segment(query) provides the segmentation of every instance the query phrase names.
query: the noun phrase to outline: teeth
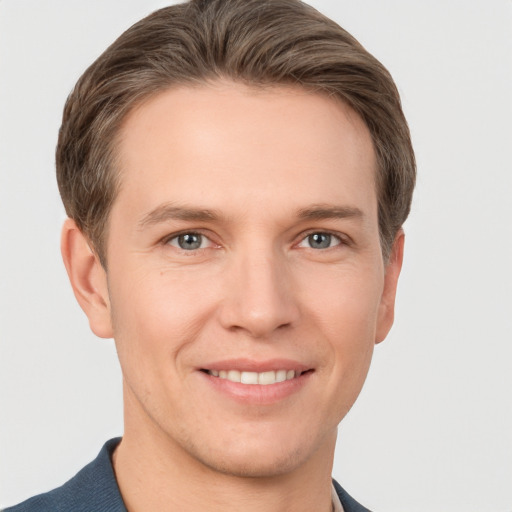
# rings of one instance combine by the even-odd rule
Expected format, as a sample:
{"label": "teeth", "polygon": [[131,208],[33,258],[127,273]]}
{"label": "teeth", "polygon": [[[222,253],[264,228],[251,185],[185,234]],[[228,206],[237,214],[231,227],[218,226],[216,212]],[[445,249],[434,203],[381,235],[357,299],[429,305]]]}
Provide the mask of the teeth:
{"label": "teeth", "polygon": [[264,385],[268,385],[286,381],[295,378],[296,372],[298,377],[300,373],[293,370],[283,370],[260,372],[262,373],[233,370],[209,370],[208,373],[213,376],[239,383],[252,385],[257,384]]}
{"label": "teeth", "polygon": [[285,370],[278,370],[276,373],[276,382],[282,382],[286,380],[287,376],[287,371]]}
{"label": "teeth", "polygon": [[240,382],[241,380],[241,372],[236,370],[229,370],[227,373],[227,379],[234,382]]}
{"label": "teeth", "polygon": [[269,372],[263,372],[258,375],[258,383],[264,385],[272,384],[276,382],[276,372],[272,371],[267,371]]}
{"label": "teeth", "polygon": [[[241,372],[241,382],[245,384],[258,384],[258,373],[256,372],[247,372],[243,371],[245,372]],[[229,373],[228,376],[229,378]]]}

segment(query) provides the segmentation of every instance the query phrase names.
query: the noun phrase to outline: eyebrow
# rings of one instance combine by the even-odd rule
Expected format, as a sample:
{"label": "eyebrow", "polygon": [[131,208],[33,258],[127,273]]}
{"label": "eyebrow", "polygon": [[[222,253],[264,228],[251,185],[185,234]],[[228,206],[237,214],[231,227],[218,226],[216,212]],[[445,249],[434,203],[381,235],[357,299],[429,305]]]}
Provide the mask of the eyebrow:
{"label": "eyebrow", "polygon": [[216,211],[208,209],[197,209],[177,206],[170,204],[163,204],[148,213],[139,221],[138,225],[139,229],[143,229],[149,226],[172,220],[194,221],[205,222],[211,222],[217,220],[220,216]]}
{"label": "eyebrow", "polygon": [[[216,210],[206,209],[201,209],[179,206],[172,204],[162,204],[143,216],[138,225],[139,230],[161,223],[174,220],[205,222],[213,222],[219,220],[222,216]],[[335,206],[323,205],[314,205],[298,210],[297,217],[302,220],[321,220],[332,219],[363,218],[364,214],[359,208],[346,206]]]}
{"label": "eyebrow", "polygon": [[340,207],[327,205],[313,205],[313,206],[305,208],[299,210],[298,215],[299,219],[310,220],[342,219],[351,218],[364,218],[363,211],[356,207],[344,206]]}

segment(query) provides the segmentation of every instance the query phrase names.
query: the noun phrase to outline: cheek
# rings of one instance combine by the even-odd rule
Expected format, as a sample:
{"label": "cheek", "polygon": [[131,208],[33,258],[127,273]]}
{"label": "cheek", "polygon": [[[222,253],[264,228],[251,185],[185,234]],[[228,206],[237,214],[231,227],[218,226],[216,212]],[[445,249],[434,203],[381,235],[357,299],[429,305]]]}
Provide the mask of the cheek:
{"label": "cheek", "polygon": [[361,338],[374,334],[383,286],[383,278],[373,265],[369,265],[366,269],[355,268],[348,266],[337,269],[328,268],[320,272],[305,274],[301,284],[301,302],[309,309],[310,313],[321,326],[331,340],[342,339],[348,344],[352,343],[356,345]]}
{"label": "cheek", "polygon": [[[345,268],[336,272],[331,271],[323,275],[317,272],[314,282],[316,291],[304,295],[303,301],[309,309],[305,316],[311,324],[311,328],[319,330],[323,341],[322,347],[324,351],[325,371],[330,374],[332,394],[338,393],[342,401],[352,402],[362,386],[370,364],[375,341],[380,299],[384,279],[370,265],[367,270]],[[344,391],[340,392],[342,386]]]}
{"label": "cheek", "polygon": [[150,367],[152,374],[160,367],[164,373],[168,363],[179,357],[190,343],[194,341],[214,306],[215,294],[203,286],[197,286],[198,275],[192,283],[190,278],[157,270],[141,272],[142,265],[136,265],[129,270],[118,268],[111,281],[110,290],[113,328],[120,360],[124,370],[134,366],[142,374],[143,367]]}

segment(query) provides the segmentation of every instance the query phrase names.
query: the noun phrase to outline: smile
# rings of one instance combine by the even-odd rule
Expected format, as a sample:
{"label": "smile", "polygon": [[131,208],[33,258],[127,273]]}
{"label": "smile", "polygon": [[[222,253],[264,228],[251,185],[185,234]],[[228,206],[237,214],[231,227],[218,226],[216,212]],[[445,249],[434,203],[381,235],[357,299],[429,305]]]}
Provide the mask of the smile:
{"label": "smile", "polygon": [[205,370],[209,375],[237,383],[252,385],[271,385],[293,379],[300,376],[304,372],[292,370],[280,369],[282,370],[258,372],[233,370]]}
{"label": "smile", "polygon": [[204,377],[203,381],[216,393],[235,401],[244,406],[269,406],[294,395],[302,390],[310,382],[310,378],[315,372],[315,368],[293,360],[285,359],[278,359],[259,361],[241,358],[207,363],[202,367],[197,368],[199,374]]}

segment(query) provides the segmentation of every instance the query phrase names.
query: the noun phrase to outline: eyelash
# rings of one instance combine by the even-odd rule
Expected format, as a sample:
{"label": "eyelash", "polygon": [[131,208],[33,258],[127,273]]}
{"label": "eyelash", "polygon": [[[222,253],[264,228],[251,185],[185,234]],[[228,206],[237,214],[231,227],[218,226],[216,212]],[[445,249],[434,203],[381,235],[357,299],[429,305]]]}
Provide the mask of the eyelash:
{"label": "eyelash", "polygon": [[[313,235],[326,235],[335,239],[337,243],[328,247],[321,248],[307,247],[301,247],[306,249],[311,249],[317,251],[325,251],[340,246],[347,246],[351,245],[350,241],[346,236],[327,230],[311,230],[302,234],[299,242],[294,244],[300,248],[302,243],[307,242],[307,239]],[[201,250],[206,249],[210,247],[199,247],[195,249],[184,249],[176,245],[171,244],[172,240],[177,240],[182,236],[188,235],[201,237],[201,246],[206,238],[212,246],[216,245],[207,235],[198,231],[181,231],[183,232],[175,233],[161,240],[162,245],[170,245],[184,253],[187,253],[191,255],[196,253]]]}
{"label": "eyelash", "polygon": [[173,245],[170,243],[174,240],[178,241],[179,237],[188,235],[193,236],[201,237],[201,246],[205,239],[211,243],[209,244],[215,245],[209,237],[203,233],[199,231],[181,231],[183,232],[175,233],[164,238],[161,243],[164,245],[170,245],[181,251],[185,253],[193,254],[200,250],[204,250],[206,247],[200,247],[196,249],[189,250],[181,248],[177,245]]}
{"label": "eyelash", "polygon": [[349,245],[348,240],[340,234],[336,233],[326,230],[313,230],[303,234],[298,246],[308,240],[308,238],[314,235],[326,235],[333,238],[337,240],[337,242],[335,245],[323,248],[304,247],[315,250],[324,251],[328,249],[332,249],[339,246],[344,246]]}

